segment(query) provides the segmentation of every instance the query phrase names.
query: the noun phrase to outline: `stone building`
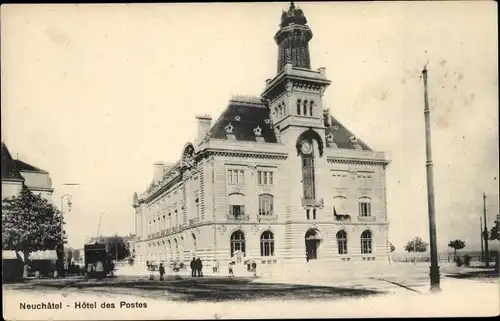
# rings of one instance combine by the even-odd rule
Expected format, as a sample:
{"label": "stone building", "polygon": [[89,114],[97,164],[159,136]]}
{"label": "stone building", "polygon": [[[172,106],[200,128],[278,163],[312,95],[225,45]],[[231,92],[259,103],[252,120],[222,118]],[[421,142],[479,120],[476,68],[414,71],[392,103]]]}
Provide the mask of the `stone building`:
{"label": "stone building", "polygon": [[198,132],[196,141],[185,145],[177,162],[172,164],[155,163],[152,183],[144,193],[134,195],[133,206],[135,210],[137,243],[136,261],[182,261],[186,263],[195,255],[210,263],[215,259],[226,265],[231,258],[241,263],[247,258],[254,259],[261,264],[306,262],[306,258],[331,263],[335,262],[387,260],[389,251],[385,177],[388,161],[383,152],[374,151],[351,132],[323,106],[322,97],[330,82],[326,77],[325,68],[311,69],[309,45],[312,35],[304,13],[293,4],[282,14],[280,27],[274,38],[278,46],[277,75],[272,79],[266,80],[264,90],[260,97],[234,96],[214,124],[210,116],[197,116]]}
{"label": "stone building", "polygon": [[48,172],[22,161],[12,157],[5,143],[2,141],[1,148],[1,156],[2,160],[1,164],[2,176],[2,198],[11,197],[17,195],[21,191],[23,184],[34,193],[39,194],[52,203],[52,195],[54,190],[52,187],[52,183]]}

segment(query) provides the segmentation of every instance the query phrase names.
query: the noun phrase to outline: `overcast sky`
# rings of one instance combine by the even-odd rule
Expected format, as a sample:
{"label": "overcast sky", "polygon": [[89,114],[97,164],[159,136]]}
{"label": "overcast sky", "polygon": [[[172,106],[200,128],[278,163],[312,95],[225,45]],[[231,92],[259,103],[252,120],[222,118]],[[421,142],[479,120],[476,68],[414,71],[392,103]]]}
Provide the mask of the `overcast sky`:
{"label": "overcast sky", "polygon": [[[3,5],[1,14],[2,137],[12,154],[29,163],[49,171],[55,188],[54,201],[59,207],[61,194],[73,193],[73,211],[66,216],[70,245],[81,247],[86,239],[96,235],[99,216],[102,211],[101,234],[127,234],[134,231],[132,195],[145,189],[152,177],[154,160],[177,162],[185,142],[194,140],[196,133],[195,115],[209,113],[216,119],[226,106],[231,94],[261,94],[266,78],[272,78],[276,73],[277,47],[273,40],[285,3],[210,4],[104,5]],[[387,170],[387,197],[391,240],[398,250],[415,234],[428,239],[423,102],[423,86],[419,72],[428,60],[438,240],[441,249],[445,249],[449,239],[464,239],[471,247],[479,244],[479,217],[482,213],[482,192],[486,193],[490,227],[498,210],[498,104],[497,15],[496,2],[472,2],[296,3],[304,11],[314,35],[310,43],[312,68],[325,67],[332,84],[325,94],[325,103],[335,117],[374,149],[389,152],[392,161]],[[81,183],[79,187],[63,187],[63,183]]]}

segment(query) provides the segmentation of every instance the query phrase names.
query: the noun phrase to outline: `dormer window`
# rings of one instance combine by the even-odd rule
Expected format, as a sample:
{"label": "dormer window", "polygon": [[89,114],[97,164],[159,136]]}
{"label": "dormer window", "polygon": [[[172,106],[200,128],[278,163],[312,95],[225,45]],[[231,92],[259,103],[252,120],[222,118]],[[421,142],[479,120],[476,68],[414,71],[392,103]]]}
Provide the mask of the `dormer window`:
{"label": "dormer window", "polygon": [[352,136],[351,135],[350,140],[353,144],[356,144],[358,140],[356,136]]}
{"label": "dormer window", "polygon": [[258,126],[257,127],[253,129],[254,134],[257,136],[261,136],[262,129]]}
{"label": "dormer window", "polygon": [[270,119],[266,119],[264,120],[265,124],[269,124],[271,120]]}
{"label": "dormer window", "polygon": [[339,126],[336,125],[334,126],[333,127],[334,130],[339,130]]}
{"label": "dormer window", "polygon": [[329,133],[326,137],[327,141],[329,142],[333,142],[334,137],[332,133]]}
{"label": "dormer window", "polygon": [[230,122],[225,128],[226,133],[231,134],[233,133],[234,128]]}
{"label": "dormer window", "polygon": [[235,116],[235,120],[238,121],[242,120],[241,119],[241,117],[239,116]]}

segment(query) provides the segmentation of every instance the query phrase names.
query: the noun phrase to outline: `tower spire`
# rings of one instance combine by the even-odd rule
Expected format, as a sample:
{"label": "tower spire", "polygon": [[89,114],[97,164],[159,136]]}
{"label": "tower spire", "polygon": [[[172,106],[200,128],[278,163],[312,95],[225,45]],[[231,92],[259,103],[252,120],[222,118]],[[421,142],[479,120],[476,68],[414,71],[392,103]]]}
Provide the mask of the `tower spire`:
{"label": "tower spire", "polygon": [[294,1],[291,1],[289,9],[287,11],[283,11],[281,17],[280,28],[274,38],[278,46],[278,62],[277,71],[278,73],[282,71],[287,63],[292,62],[293,67],[298,67],[310,69],[311,68],[310,59],[310,54],[308,44],[312,36],[312,32],[307,24],[307,20],[303,12],[300,8],[296,8]]}

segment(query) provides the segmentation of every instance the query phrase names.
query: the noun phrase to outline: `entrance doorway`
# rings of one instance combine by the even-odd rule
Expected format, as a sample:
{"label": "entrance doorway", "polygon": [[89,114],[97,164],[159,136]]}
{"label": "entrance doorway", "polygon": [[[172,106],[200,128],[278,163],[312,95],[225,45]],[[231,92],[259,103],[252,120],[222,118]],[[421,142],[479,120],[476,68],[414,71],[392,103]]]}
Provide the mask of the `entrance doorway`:
{"label": "entrance doorway", "polygon": [[318,230],[316,229],[310,229],[306,232],[305,237],[305,243],[306,255],[308,260],[314,260],[318,258],[318,249],[320,245],[321,241],[321,236]]}

